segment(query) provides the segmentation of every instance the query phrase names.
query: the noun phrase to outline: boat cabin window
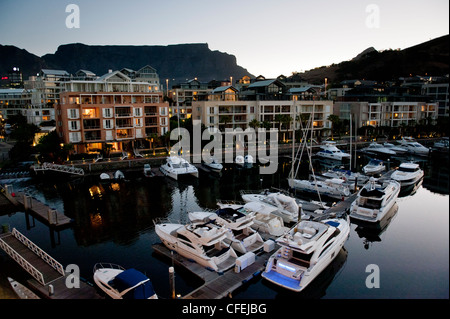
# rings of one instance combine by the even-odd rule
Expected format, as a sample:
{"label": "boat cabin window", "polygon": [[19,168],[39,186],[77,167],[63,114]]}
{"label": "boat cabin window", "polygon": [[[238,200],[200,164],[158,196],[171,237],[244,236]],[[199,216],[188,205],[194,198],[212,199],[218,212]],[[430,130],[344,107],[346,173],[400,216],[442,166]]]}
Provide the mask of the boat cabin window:
{"label": "boat cabin window", "polygon": [[417,167],[412,168],[406,167],[399,167],[399,169],[398,170],[402,172],[415,172],[419,170],[419,168]]}
{"label": "boat cabin window", "polygon": [[301,266],[309,267],[310,263],[310,260],[312,256],[312,254],[306,254],[301,252],[297,250],[292,250],[292,256],[290,260],[289,258],[289,262],[291,262],[297,264]]}
{"label": "boat cabin window", "polygon": [[363,203],[362,207],[373,209],[380,209],[381,207],[381,202],[383,201],[376,199],[371,199],[369,198]]}

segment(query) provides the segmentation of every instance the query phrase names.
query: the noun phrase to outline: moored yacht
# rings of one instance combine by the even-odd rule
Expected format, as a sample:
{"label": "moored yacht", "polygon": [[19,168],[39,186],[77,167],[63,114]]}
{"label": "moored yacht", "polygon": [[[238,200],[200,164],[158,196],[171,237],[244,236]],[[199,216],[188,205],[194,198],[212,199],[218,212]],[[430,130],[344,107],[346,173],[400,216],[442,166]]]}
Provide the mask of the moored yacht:
{"label": "moored yacht", "polygon": [[151,282],[149,278],[139,271],[133,268],[127,269],[115,264],[107,263],[97,263],[94,267],[93,279],[100,289],[101,289],[113,299],[158,299]]}
{"label": "moored yacht", "polygon": [[223,165],[220,163],[219,163],[217,159],[213,157],[212,157],[208,160],[203,162],[203,165],[209,169],[215,171],[215,172],[219,172],[223,169]]}
{"label": "moored yacht", "polygon": [[253,166],[254,160],[252,155],[248,154],[244,156],[240,155],[236,156],[235,162],[238,166],[239,167],[248,168],[252,168]]}
{"label": "moored yacht", "polygon": [[399,183],[393,180],[386,181],[382,183],[378,182],[372,177],[369,181],[358,193],[357,197],[350,207],[350,217],[353,218],[370,222],[377,222],[381,220],[392,207],[395,203],[400,191],[401,187]]}
{"label": "moored yacht", "polygon": [[407,153],[408,150],[406,148],[396,145],[395,145],[391,143],[386,142],[382,145],[386,148],[393,151],[398,155],[401,155]]}
{"label": "moored yacht", "polygon": [[409,153],[416,155],[421,155],[425,156],[429,154],[429,149],[425,147],[421,144],[417,142],[414,138],[410,137],[403,137],[401,141],[400,140],[400,145],[408,150],[408,154]]}
{"label": "moored yacht", "polygon": [[217,225],[222,226],[230,230],[227,234],[227,237],[224,241],[228,244],[230,244],[233,249],[238,252],[244,254],[248,252],[255,252],[259,250],[263,247],[264,242],[261,236],[258,232],[251,228],[255,215],[254,213],[244,214],[237,209],[229,208],[222,208],[213,213],[211,212],[193,212],[189,213],[189,218],[191,222],[197,225],[201,225],[212,228]]}
{"label": "moored yacht", "polygon": [[183,175],[190,175],[194,176],[198,178],[198,169],[193,165],[183,158],[178,156],[171,156],[166,158],[166,162],[160,166],[160,170],[164,175],[172,178],[176,180]]}
{"label": "moored yacht", "polygon": [[279,192],[269,192],[268,189],[260,192],[256,191],[241,191],[241,196],[243,200],[247,203],[252,202],[257,202],[261,203],[265,205],[277,209],[272,212],[281,217],[285,223],[297,222],[301,213],[301,208],[296,202],[295,198],[288,196]]}
{"label": "moored yacht", "polygon": [[292,179],[288,179],[288,183],[290,187],[296,190],[304,192],[313,193],[318,193],[321,195],[327,196],[331,198],[339,199],[350,196],[350,190],[343,179],[335,178],[323,180],[306,180]]}
{"label": "moored yacht", "polygon": [[348,218],[340,218],[326,219],[322,221],[301,221],[289,230],[287,233],[276,240],[277,244],[281,246],[268,260],[265,270],[262,274],[263,278],[275,284],[297,292],[301,291],[311,283],[332,261],[336,257],[346,241],[349,235],[350,228]]}
{"label": "moored yacht", "polygon": [[383,161],[376,159],[371,159],[368,164],[363,167],[363,172],[367,175],[373,175],[378,174],[386,170],[386,166],[384,165]]}
{"label": "moored yacht", "polygon": [[226,244],[224,240],[227,238],[227,234],[229,230],[223,227],[208,227],[200,225],[189,224],[185,225],[173,223],[160,223],[155,225],[155,230],[162,242],[168,249],[173,250],[186,258],[191,259],[203,266],[218,272],[222,272],[234,266],[237,258],[237,255],[233,248]]}
{"label": "moored yacht", "polygon": [[384,156],[396,155],[396,152],[393,150],[375,142],[372,142],[366,147],[360,150],[363,152],[379,155]]}
{"label": "moored yacht", "polygon": [[390,178],[400,183],[401,186],[405,186],[414,184],[418,181],[424,176],[424,172],[417,163],[401,163],[398,169],[393,172]]}
{"label": "moored yacht", "polygon": [[239,211],[244,214],[254,214],[254,218],[251,227],[260,233],[268,234],[272,236],[278,237],[282,235],[290,229],[285,226],[282,217],[276,214],[277,208],[273,206],[265,204],[261,202],[254,202],[249,202],[244,204],[234,203],[223,203],[219,202],[217,203],[220,208],[231,208]]}
{"label": "moored yacht", "polygon": [[343,152],[339,149],[336,146],[336,142],[332,141],[326,141],[320,146],[321,150],[316,153],[317,156],[330,159],[337,160],[349,159],[350,158],[350,154]]}

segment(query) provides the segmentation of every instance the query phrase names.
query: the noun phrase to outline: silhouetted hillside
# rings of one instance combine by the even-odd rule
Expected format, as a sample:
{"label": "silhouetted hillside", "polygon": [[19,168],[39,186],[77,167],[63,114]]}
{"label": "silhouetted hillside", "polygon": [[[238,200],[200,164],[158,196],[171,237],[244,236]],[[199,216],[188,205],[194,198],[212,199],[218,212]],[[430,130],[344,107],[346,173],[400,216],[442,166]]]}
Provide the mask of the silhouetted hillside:
{"label": "silhouetted hillside", "polygon": [[412,75],[432,75],[434,76],[445,75],[449,73],[449,35],[448,35],[402,50],[388,50],[381,52],[371,48],[358,55],[357,58],[327,67],[322,67],[307,71],[299,75],[306,80],[315,83],[323,83],[326,77],[329,83],[336,83],[344,80],[359,79],[364,79],[380,81],[396,80],[400,77]]}

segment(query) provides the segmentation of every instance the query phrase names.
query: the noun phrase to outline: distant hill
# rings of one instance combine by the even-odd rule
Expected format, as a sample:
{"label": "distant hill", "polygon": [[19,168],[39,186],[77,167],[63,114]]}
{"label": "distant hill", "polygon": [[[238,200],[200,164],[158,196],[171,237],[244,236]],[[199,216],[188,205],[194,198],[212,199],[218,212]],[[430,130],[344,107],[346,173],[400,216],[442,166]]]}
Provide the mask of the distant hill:
{"label": "distant hill", "polygon": [[217,51],[211,51],[206,43],[202,44],[185,44],[162,46],[117,46],[111,45],[101,46],[76,43],[59,46],[55,54],[46,54],[40,58],[24,50],[11,46],[0,46],[0,74],[4,74],[15,66],[20,67],[26,80],[29,75],[35,75],[41,68],[62,69],[72,74],[81,69],[89,70],[100,76],[107,73],[109,69],[116,70],[124,68],[128,68],[136,70],[148,64],[156,69],[163,84],[166,78],[176,83],[197,77],[200,81],[221,80],[228,79],[231,75],[235,80],[245,75],[253,77],[247,70],[237,65],[235,56]]}
{"label": "distant hill", "polygon": [[325,66],[313,69],[299,74],[303,79],[312,83],[323,83],[326,77],[329,83],[337,83],[345,80],[362,79],[381,81],[397,80],[400,77],[412,75],[427,75],[437,76],[449,74],[449,34],[402,50],[387,50],[380,52],[372,48],[365,50],[352,60],[343,62],[326,67]]}

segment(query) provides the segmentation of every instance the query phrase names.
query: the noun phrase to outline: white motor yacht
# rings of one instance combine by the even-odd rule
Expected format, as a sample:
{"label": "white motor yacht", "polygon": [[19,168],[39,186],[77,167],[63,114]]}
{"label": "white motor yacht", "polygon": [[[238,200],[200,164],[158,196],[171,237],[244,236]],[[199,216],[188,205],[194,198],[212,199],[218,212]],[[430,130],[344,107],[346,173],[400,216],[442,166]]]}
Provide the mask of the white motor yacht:
{"label": "white motor yacht", "polygon": [[290,187],[296,190],[304,192],[313,193],[318,193],[321,195],[327,196],[331,198],[341,199],[342,197],[346,197],[350,196],[350,190],[343,179],[335,178],[323,180],[306,180],[292,179],[288,179],[288,183]]}
{"label": "white motor yacht", "polygon": [[251,228],[256,214],[252,213],[244,214],[237,209],[229,208],[222,208],[213,213],[211,212],[192,212],[188,214],[191,222],[197,225],[202,225],[208,227],[215,227],[215,224],[229,229],[225,242],[230,245],[236,251],[243,254],[250,252],[255,252],[263,248],[264,242],[261,236],[258,232]]}
{"label": "white motor yacht", "polygon": [[253,224],[250,226],[254,229],[260,233],[269,234],[272,236],[278,237],[282,235],[290,229],[284,226],[284,222],[281,216],[277,215],[276,213],[278,209],[270,205],[254,201],[256,202],[249,202],[244,204],[230,203],[222,203],[218,202],[218,206],[223,209],[224,208],[231,208],[239,211],[244,214],[254,214]]}
{"label": "white motor yacht", "polygon": [[391,143],[386,142],[382,145],[386,148],[393,151],[398,155],[401,155],[406,153],[409,151],[405,148],[397,145],[395,145]]}
{"label": "white motor yacht", "polygon": [[219,172],[223,169],[223,165],[217,161],[218,160],[213,157],[212,157],[208,160],[203,162],[203,165],[209,169],[215,171],[215,172]]}
{"label": "white motor yacht", "polygon": [[113,299],[158,299],[151,282],[150,279],[141,272],[133,268],[127,269],[115,264],[105,263],[99,263],[94,266],[94,272],[93,277],[94,281],[98,286],[101,289]]}
{"label": "white motor yacht", "polygon": [[414,163],[401,163],[398,169],[393,172],[390,178],[400,183],[401,186],[405,186],[414,184],[424,176],[424,171],[420,168],[418,164]]}
{"label": "white motor yacht", "polygon": [[416,155],[421,155],[425,156],[429,154],[429,149],[425,147],[421,144],[417,142],[414,138],[410,137],[403,137],[401,141],[400,140],[400,145],[408,150],[408,154],[409,153]]}
{"label": "white motor yacht", "polygon": [[359,191],[355,201],[351,204],[350,211],[350,217],[361,220],[371,222],[379,222],[393,206],[400,192],[401,187],[399,183],[393,180],[386,181],[382,183],[377,182],[372,176],[366,185]]}
{"label": "white motor yacht", "polygon": [[191,259],[203,266],[218,272],[222,272],[234,266],[237,258],[237,255],[233,248],[228,245],[224,241],[227,237],[229,230],[223,227],[209,227],[200,225],[190,224],[185,225],[173,223],[161,223],[155,225],[155,230],[162,242],[167,248],[176,252],[186,258]]}
{"label": "white motor yacht", "polygon": [[160,166],[160,171],[166,176],[168,176],[176,180],[183,175],[190,175],[194,176],[198,178],[198,169],[193,165],[183,158],[178,156],[171,156],[166,158],[166,162]]}
{"label": "white motor yacht", "polygon": [[280,216],[285,223],[297,222],[301,213],[301,208],[296,202],[295,198],[288,196],[279,192],[270,192],[267,190],[261,192],[255,191],[241,191],[241,196],[243,200],[247,203],[252,202],[257,202],[261,203],[265,205],[277,209],[272,212]]}
{"label": "white motor yacht", "polygon": [[281,246],[268,260],[265,270],[262,274],[263,278],[277,285],[297,292],[301,291],[311,283],[336,257],[346,241],[349,235],[350,228],[348,217],[344,218],[338,218],[328,219],[321,221],[301,221],[293,227],[284,235],[276,240],[277,244]]}
{"label": "white motor yacht", "polygon": [[378,174],[386,170],[386,166],[384,165],[383,161],[376,159],[371,159],[368,164],[363,167],[363,172],[368,175],[373,175]]}
{"label": "white motor yacht", "polygon": [[238,166],[239,167],[248,168],[252,168],[253,166],[254,160],[252,155],[248,154],[244,156],[240,155],[236,156],[235,162]]}
{"label": "white motor yacht", "polygon": [[336,142],[332,141],[326,141],[320,146],[321,150],[316,153],[317,156],[330,159],[337,160],[350,159],[350,154],[343,152],[339,149],[336,146]]}
{"label": "white motor yacht", "polygon": [[363,152],[379,155],[384,156],[396,155],[396,152],[393,150],[375,142],[372,142],[366,147],[360,150]]}

